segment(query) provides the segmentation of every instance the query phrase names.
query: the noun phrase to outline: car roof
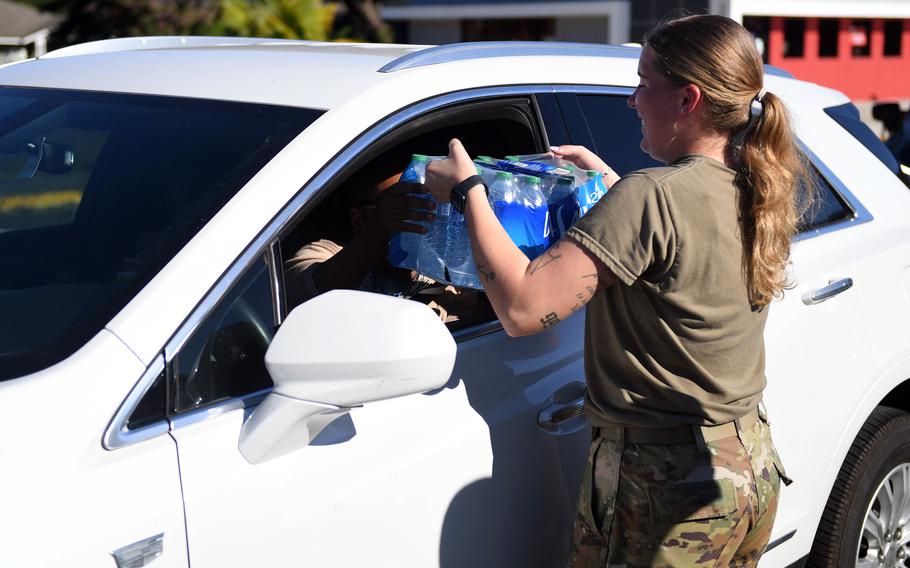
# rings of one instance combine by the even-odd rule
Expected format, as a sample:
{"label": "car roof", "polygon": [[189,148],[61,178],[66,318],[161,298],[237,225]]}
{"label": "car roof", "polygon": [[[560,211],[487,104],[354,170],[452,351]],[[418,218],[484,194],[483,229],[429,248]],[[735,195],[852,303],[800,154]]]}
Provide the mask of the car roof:
{"label": "car roof", "polygon": [[[0,67],[0,85],[173,96],[324,109],[332,109],[366,96],[406,99],[410,92],[418,99],[429,94],[428,84],[455,90],[485,85],[532,84],[604,84],[603,77],[616,86],[634,86],[637,82],[636,66],[641,47],[553,42],[474,42],[436,46],[331,42],[251,38],[162,36],[111,39],[80,44],[53,51],[37,58]],[[790,74],[768,66],[765,74],[787,78]],[[521,65],[515,65],[515,57],[521,57]]]}
{"label": "car roof", "polygon": [[384,65],[423,46],[315,42],[250,38],[170,37],[148,37],[106,40],[77,45],[50,52],[36,59],[9,65],[0,70],[0,84],[5,85],[164,95],[329,109],[380,81],[384,76],[376,71]]}

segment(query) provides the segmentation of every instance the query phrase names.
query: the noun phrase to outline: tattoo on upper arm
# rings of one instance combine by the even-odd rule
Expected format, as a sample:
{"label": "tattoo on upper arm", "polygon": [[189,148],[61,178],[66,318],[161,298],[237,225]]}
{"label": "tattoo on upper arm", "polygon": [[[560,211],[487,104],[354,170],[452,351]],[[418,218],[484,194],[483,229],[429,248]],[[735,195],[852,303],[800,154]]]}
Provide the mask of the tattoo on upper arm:
{"label": "tattoo on upper arm", "polygon": [[541,322],[544,328],[552,327],[560,322],[560,320],[555,312],[550,312],[540,319],[540,323]]}
{"label": "tattoo on upper arm", "polygon": [[477,269],[481,276],[485,277],[489,281],[494,281],[496,276],[494,271],[490,270],[483,264],[477,264]]}
{"label": "tattoo on upper arm", "polygon": [[533,261],[530,272],[531,276],[532,275],[547,265],[560,258],[563,255],[557,252],[560,247],[560,243],[556,242],[553,246],[546,250],[543,254]]}

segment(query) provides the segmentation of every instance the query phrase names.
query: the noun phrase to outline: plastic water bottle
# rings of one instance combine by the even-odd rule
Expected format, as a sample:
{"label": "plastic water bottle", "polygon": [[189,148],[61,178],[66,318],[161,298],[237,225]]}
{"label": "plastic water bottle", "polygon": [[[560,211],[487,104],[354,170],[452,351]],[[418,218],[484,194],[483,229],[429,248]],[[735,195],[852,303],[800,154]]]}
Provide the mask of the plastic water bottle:
{"label": "plastic water bottle", "polygon": [[558,241],[577,220],[576,216],[578,209],[575,196],[575,179],[567,176],[558,176],[547,200],[549,237],[549,244]]}
{"label": "plastic water bottle", "polygon": [[[393,234],[389,246],[389,261],[392,266],[410,268],[428,277],[440,280],[444,278],[444,260],[443,255],[445,243],[445,228],[440,228],[440,216],[445,217],[444,222],[448,222],[448,213],[451,209],[450,204],[441,204],[436,208],[437,220],[431,223],[413,222],[427,227],[427,234],[404,232]],[[429,162],[444,158],[414,154],[407,168],[402,174],[400,181],[424,184],[426,177],[426,167]],[[430,194],[417,194],[416,197],[432,200]]]}
{"label": "plastic water bottle", "polygon": [[495,210],[497,202],[502,203],[510,203],[515,201],[514,177],[512,173],[503,171],[496,171],[493,181],[490,185],[488,198],[491,205]]}
{"label": "plastic water bottle", "polygon": [[519,193],[522,204],[526,209],[527,227],[529,238],[525,252],[529,258],[535,258],[544,252],[549,245],[547,218],[547,201],[542,189],[542,181],[540,177],[527,175],[519,179]]}
{"label": "plastic water bottle", "polygon": [[471,248],[470,238],[464,216],[453,209],[448,219],[447,229],[448,228],[445,259],[446,280],[456,286],[481,289],[482,285],[477,273]]}
{"label": "plastic water bottle", "polygon": [[540,179],[534,176],[514,175],[503,171],[502,176],[497,175],[496,181],[491,189],[490,199],[495,213],[511,239],[528,257],[533,259],[546,249],[546,202],[540,187]]}
{"label": "plastic water bottle", "polygon": [[579,217],[583,216],[606,192],[606,188],[602,178],[602,174],[594,170],[587,170],[585,174],[586,178],[584,183],[578,187],[577,195],[579,211]]}

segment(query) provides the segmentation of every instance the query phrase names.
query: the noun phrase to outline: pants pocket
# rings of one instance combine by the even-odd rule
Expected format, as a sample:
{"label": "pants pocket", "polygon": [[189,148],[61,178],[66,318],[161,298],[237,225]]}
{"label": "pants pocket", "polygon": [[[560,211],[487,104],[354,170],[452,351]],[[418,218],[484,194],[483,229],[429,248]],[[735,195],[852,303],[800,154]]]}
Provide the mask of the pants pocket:
{"label": "pants pocket", "polygon": [[650,514],[653,524],[676,524],[684,522],[724,518],[737,511],[737,499],[735,489],[730,479],[720,479],[690,482],[684,482],[663,486],[652,486],[647,489]]}
{"label": "pants pocket", "polygon": [[606,559],[609,534],[615,509],[622,449],[621,439],[608,439],[598,436],[592,442],[579,496],[578,512],[573,533],[573,539],[571,567],[578,568],[593,566],[602,567]]}

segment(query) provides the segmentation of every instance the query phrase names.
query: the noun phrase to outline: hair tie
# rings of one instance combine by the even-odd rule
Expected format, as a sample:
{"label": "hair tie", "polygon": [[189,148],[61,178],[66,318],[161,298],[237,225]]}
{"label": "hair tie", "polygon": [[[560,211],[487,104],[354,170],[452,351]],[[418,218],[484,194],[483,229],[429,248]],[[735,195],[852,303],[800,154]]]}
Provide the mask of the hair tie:
{"label": "hair tie", "polygon": [[762,114],[763,110],[763,106],[762,102],[764,97],[767,93],[766,89],[763,86],[753,99],[750,104],[750,122],[754,122]]}

